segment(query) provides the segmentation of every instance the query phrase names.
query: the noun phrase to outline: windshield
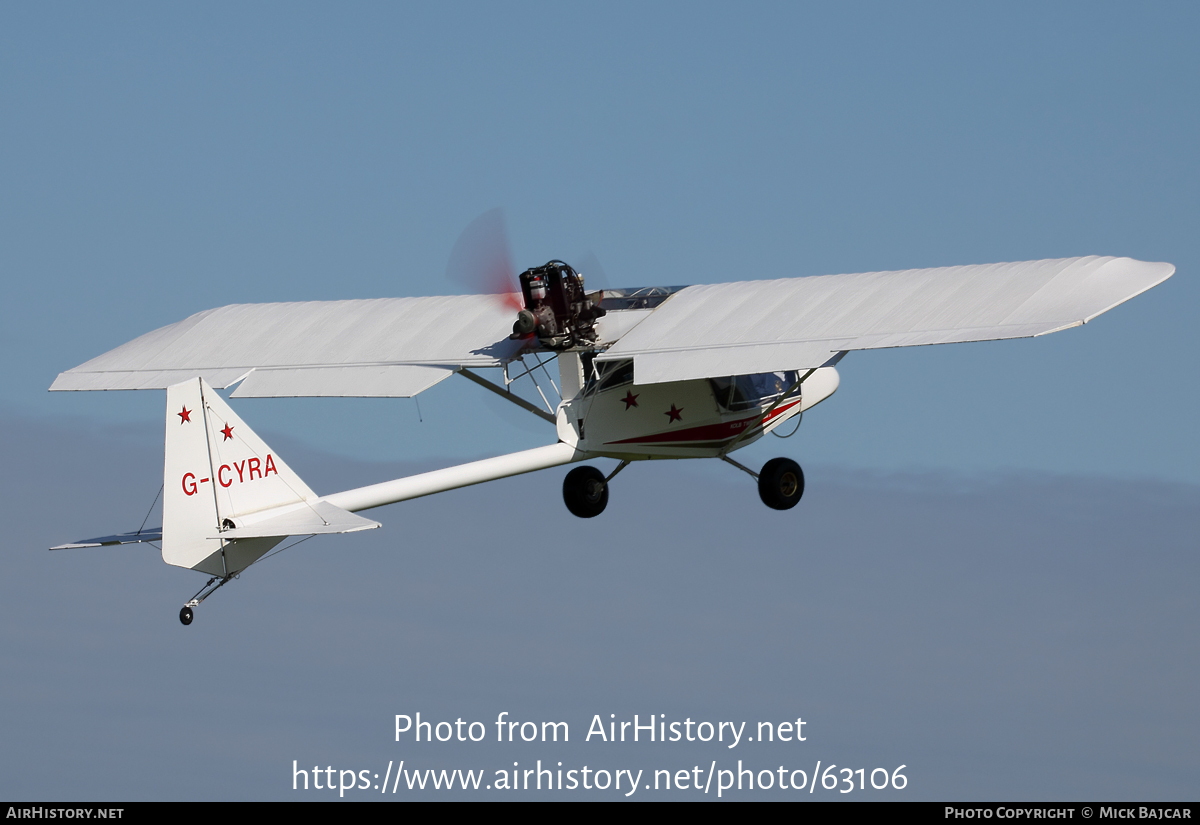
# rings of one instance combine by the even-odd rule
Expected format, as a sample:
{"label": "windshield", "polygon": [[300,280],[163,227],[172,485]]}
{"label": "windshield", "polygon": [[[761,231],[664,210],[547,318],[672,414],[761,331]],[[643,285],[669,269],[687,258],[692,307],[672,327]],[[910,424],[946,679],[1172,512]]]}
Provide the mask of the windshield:
{"label": "windshield", "polygon": [[621,385],[633,382],[633,360],[628,360],[611,362],[600,362],[596,364],[597,370],[590,373],[584,388],[584,395],[589,394]]}

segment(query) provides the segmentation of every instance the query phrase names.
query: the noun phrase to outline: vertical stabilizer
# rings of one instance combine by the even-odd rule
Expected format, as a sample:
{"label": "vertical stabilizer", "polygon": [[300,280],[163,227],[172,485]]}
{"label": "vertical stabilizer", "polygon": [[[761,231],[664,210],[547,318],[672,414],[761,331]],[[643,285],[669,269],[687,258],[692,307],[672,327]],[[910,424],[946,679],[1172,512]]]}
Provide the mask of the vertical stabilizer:
{"label": "vertical stabilizer", "polygon": [[316,502],[317,496],[232,410],[203,379],[197,378],[167,388],[163,533],[162,556],[167,563],[225,577],[245,568],[281,541],[283,536],[254,537],[228,541],[221,537],[224,532],[239,527],[244,516],[287,505]]}

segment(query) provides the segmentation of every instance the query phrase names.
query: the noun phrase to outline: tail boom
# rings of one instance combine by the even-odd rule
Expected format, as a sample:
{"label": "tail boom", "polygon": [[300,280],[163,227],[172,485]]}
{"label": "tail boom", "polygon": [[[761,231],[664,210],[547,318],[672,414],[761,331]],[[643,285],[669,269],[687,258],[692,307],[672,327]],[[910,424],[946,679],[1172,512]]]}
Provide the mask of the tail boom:
{"label": "tail boom", "polygon": [[571,463],[588,457],[587,453],[577,450],[574,446],[559,442],[555,444],[478,461],[337,493],[324,497],[323,501],[352,513],[449,490]]}
{"label": "tail boom", "polygon": [[571,463],[589,455],[564,442],[323,496],[316,495],[259,436],[250,429],[203,379],[198,378],[167,388],[162,554],[165,562],[226,578],[254,563],[288,536],[352,532],[380,527],[380,523],[358,516],[356,512],[457,488]]}

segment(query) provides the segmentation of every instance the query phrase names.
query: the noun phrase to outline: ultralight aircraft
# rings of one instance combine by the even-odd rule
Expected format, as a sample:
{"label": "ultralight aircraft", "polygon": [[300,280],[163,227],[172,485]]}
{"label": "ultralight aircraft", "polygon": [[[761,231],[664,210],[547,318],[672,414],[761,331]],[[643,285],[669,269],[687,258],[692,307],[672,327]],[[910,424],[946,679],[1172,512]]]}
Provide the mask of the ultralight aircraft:
{"label": "ultralight aircraft", "polygon": [[[179,612],[183,625],[193,621],[193,608],[288,537],[353,532],[381,526],[358,513],[372,508],[513,475],[600,458],[619,462],[608,474],[588,464],[570,470],[563,481],[563,501],[574,516],[593,519],[605,510],[613,478],[633,461],[716,457],[755,478],[763,504],[778,511],[793,508],[804,494],[803,470],[790,458],[773,458],[756,472],[729,456],[833,395],[840,383],[835,365],[851,351],[1040,336],[1080,325],[1171,277],[1174,265],[1094,256],[1090,257],[683,286],[585,291],[582,275],[558,259],[520,274],[519,290],[479,295],[232,305],[205,311],[146,334],[57,376],[51,391],[166,389],[163,527],[83,540],[51,549],[160,541],[164,562],[209,574],[210,580]],[[235,387],[230,397],[412,397],[457,374],[512,402],[555,428],[553,444],[328,495],[318,495],[240,418],[214,389]],[[544,409],[512,391],[514,381],[531,378]]]}

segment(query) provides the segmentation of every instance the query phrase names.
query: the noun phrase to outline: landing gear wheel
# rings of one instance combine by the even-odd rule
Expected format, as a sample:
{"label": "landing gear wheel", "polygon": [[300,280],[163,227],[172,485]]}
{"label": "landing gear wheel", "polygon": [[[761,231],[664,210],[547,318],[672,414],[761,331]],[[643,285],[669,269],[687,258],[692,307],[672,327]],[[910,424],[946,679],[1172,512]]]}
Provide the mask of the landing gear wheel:
{"label": "landing gear wheel", "polygon": [[185,606],[181,609],[179,616],[181,623],[186,626],[191,624],[193,620],[193,612],[191,607]]}
{"label": "landing gear wheel", "polygon": [[773,458],[765,464],[759,474],[758,485],[760,497],[767,506],[777,510],[792,509],[800,500],[804,491],[804,476],[799,464],[787,458]]}
{"label": "landing gear wheel", "polygon": [[591,466],[583,466],[574,469],[568,473],[563,482],[563,496],[565,504],[571,513],[580,518],[592,518],[603,512],[608,502],[608,486],[603,473]]}

